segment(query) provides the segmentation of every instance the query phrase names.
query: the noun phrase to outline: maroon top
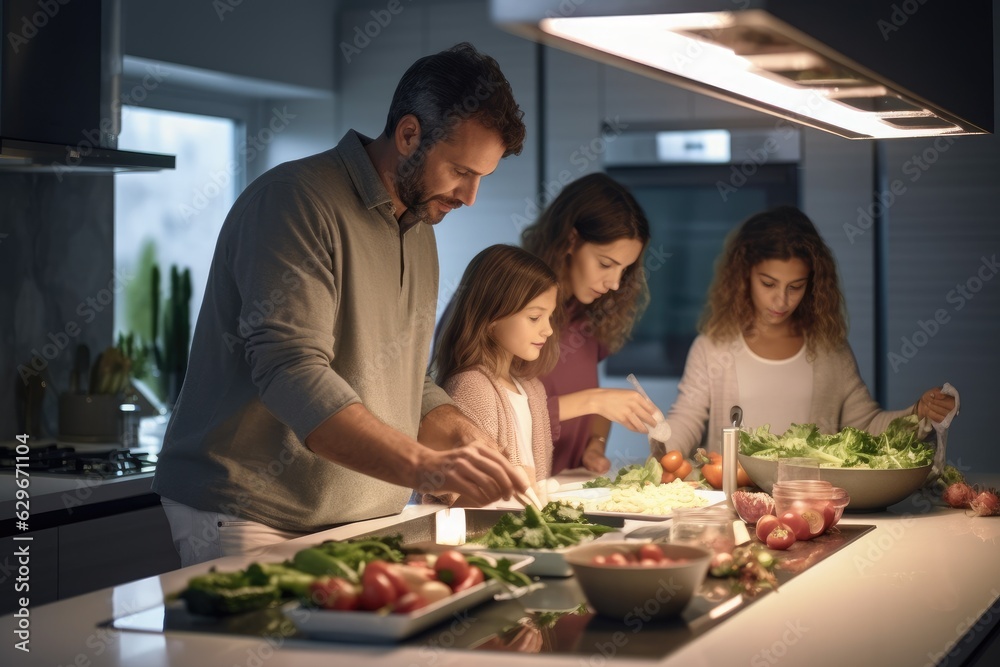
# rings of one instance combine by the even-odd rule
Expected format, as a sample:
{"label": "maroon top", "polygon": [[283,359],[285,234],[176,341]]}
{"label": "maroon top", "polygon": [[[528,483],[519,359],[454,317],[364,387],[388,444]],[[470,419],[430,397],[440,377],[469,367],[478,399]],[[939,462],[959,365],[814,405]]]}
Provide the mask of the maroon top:
{"label": "maroon top", "polygon": [[554,370],[544,377],[540,378],[546,390],[554,450],[551,472],[554,476],[564,469],[582,467],[582,456],[590,435],[590,414],[560,422],[558,396],[598,387],[597,364],[609,355],[609,350],[593,336],[593,326],[587,316],[581,316],[571,307],[568,313],[571,320],[563,329],[560,338],[560,359]]}

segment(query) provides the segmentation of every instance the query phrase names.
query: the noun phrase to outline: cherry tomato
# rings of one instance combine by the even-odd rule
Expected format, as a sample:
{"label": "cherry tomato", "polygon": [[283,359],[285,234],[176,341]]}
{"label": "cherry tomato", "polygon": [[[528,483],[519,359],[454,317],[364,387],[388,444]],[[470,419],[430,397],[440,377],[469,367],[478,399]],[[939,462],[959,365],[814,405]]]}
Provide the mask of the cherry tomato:
{"label": "cherry tomato", "polygon": [[790,547],[796,540],[796,538],[792,530],[785,526],[780,525],[767,534],[766,543],[769,548],[780,550],[784,550]]}
{"label": "cherry tomato", "polygon": [[410,613],[428,605],[428,601],[416,592],[409,592],[397,599],[393,607],[393,613]]}
{"label": "cherry tomato", "polygon": [[654,544],[642,544],[638,550],[638,557],[640,561],[645,560],[651,560],[657,562],[662,560],[664,556],[660,547]]}
{"label": "cherry tomato", "polygon": [[771,515],[767,515],[758,520],[755,531],[758,539],[762,542],[766,542],[767,535],[776,527],[780,524],[778,517]]}
{"label": "cherry tomato", "polygon": [[661,484],[668,484],[674,481],[677,477],[673,472],[664,471],[661,476]]}
{"label": "cherry tomato", "polygon": [[809,539],[820,535],[824,530],[825,523],[822,512],[810,508],[798,513],[807,523],[809,534]]}
{"label": "cherry tomato", "polygon": [[782,524],[788,527],[798,540],[809,540],[812,536],[810,530],[808,521],[799,513],[792,511],[786,511],[779,517]]}
{"label": "cherry tomato", "polygon": [[711,463],[721,463],[722,459],[721,453],[717,452],[708,452],[708,456]]}
{"label": "cherry tomato", "polygon": [[618,553],[614,553],[607,556],[607,561],[606,561],[608,565],[627,565],[630,563],[630,559],[624,554]]}
{"label": "cherry tomato", "polygon": [[371,610],[376,610],[394,602],[398,597],[394,586],[384,572],[376,572],[369,574],[367,567],[363,579],[363,587],[358,600],[358,604],[362,609]]}
{"label": "cherry tomato", "polygon": [[454,592],[460,592],[484,582],[485,578],[483,572],[477,567],[471,566],[467,575],[464,579],[456,583],[453,587]]}
{"label": "cherry tomato", "polygon": [[661,465],[664,471],[675,473],[678,469],[685,461],[683,454],[679,450],[674,450],[666,453],[660,460]]}
{"label": "cherry tomato", "polygon": [[457,550],[451,549],[443,552],[439,554],[434,566],[434,569],[438,580],[451,586],[463,580],[468,576],[470,567],[464,555]]}
{"label": "cherry tomato", "polygon": [[368,576],[371,576],[378,572],[383,573],[389,580],[392,584],[398,598],[412,591],[413,587],[402,577],[393,564],[386,561],[374,560],[365,565],[365,573],[372,573]]}
{"label": "cherry tomato", "polygon": [[677,479],[684,479],[691,473],[693,469],[692,465],[688,460],[684,460],[680,466],[674,471],[673,471]]}
{"label": "cherry tomato", "polygon": [[826,531],[833,526],[836,520],[836,510],[831,503],[827,503],[823,508],[824,526],[823,531]]}
{"label": "cherry tomato", "polygon": [[321,577],[313,582],[309,587],[310,599],[321,608],[333,610],[352,610],[358,607],[359,596],[356,587],[342,578],[336,577]]}

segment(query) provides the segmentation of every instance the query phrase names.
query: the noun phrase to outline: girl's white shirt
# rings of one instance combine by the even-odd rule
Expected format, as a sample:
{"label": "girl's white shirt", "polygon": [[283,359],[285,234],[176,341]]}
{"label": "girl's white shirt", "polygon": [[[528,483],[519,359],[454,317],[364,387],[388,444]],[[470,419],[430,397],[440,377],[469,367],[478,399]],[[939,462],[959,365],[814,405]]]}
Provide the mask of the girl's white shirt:
{"label": "girl's white shirt", "polygon": [[735,355],[735,366],[739,395],[739,404],[743,410],[743,425],[753,429],[769,423],[771,433],[781,434],[792,424],[809,423],[813,388],[813,367],[807,359],[805,343],[793,357],[781,360],[766,359],[754,353],[741,336],[742,348]]}
{"label": "girl's white shirt", "polygon": [[507,397],[513,412],[516,424],[516,434],[518,453],[523,465],[527,467],[535,468],[532,440],[532,418],[529,408],[528,398],[518,379],[511,378],[519,391],[515,392],[506,387]]}

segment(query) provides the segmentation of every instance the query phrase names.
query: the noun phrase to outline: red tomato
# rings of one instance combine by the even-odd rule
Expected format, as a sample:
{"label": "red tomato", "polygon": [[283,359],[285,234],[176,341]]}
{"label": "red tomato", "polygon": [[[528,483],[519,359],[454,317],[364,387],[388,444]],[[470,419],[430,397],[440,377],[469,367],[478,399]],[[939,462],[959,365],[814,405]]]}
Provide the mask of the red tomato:
{"label": "red tomato", "polygon": [[650,560],[656,562],[658,562],[662,560],[664,556],[660,547],[654,544],[644,544],[639,547],[637,556],[641,560]]}
{"label": "red tomato", "polygon": [[823,530],[825,532],[834,525],[836,518],[836,509],[832,504],[828,503],[823,508],[824,527]]}
{"label": "red tomato", "polygon": [[668,484],[674,481],[677,477],[673,472],[664,471],[661,476],[661,484]]}
{"label": "red tomato", "polygon": [[664,471],[674,473],[678,470],[685,461],[683,454],[677,450],[666,452],[666,454],[659,460]]}
{"label": "red tomato", "polygon": [[807,522],[810,538],[820,535],[825,530],[825,522],[822,512],[811,508],[800,512],[800,516]]}
{"label": "red tomato", "polygon": [[788,527],[798,540],[806,540],[812,537],[810,530],[809,522],[798,512],[790,511],[785,511],[780,518],[781,523]]}
{"label": "red tomato", "polygon": [[684,460],[678,468],[674,471],[674,473],[678,479],[684,479],[691,473],[693,469],[692,465],[688,460]]}
{"label": "red tomato", "polygon": [[603,555],[598,554],[594,556],[590,562],[594,565],[603,565],[607,564],[607,558]]}
{"label": "red tomato", "polygon": [[445,551],[440,554],[435,562],[434,569],[438,580],[453,587],[468,576],[470,570],[470,566],[465,557],[461,552],[452,549]]}
{"label": "red tomato", "polygon": [[796,541],[796,537],[791,529],[783,525],[779,525],[770,532],[766,538],[766,543],[769,548],[780,550],[784,550],[790,547]]}
{"label": "red tomato", "polygon": [[427,606],[428,602],[416,592],[409,592],[397,599],[393,607],[393,613],[410,613],[416,610]]}
{"label": "red tomato", "polygon": [[624,554],[618,553],[614,553],[607,556],[607,561],[606,561],[608,565],[627,565],[630,563],[630,559]]}
{"label": "red tomato", "polygon": [[769,533],[781,523],[775,515],[766,515],[758,520],[756,527],[756,536],[761,542],[765,542]]}
{"label": "red tomato", "polygon": [[360,608],[368,610],[377,610],[396,601],[397,597],[396,589],[391,581],[384,572],[376,572],[369,574],[367,567],[363,579],[363,587],[358,600]]}
{"label": "red tomato", "polygon": [[464,579],[458,582],[452,587],[454,592],[460,592],[484,582],[485,578],[483,572],[477,567],[471,566],[467,575]]}
{"label": "red tomato", "polygon": [[752,486],[752,481],[748,474],[746,473],[741,464],[738,463],[737,472],[737,487]]}
{"label": "red tomato", "polygon": [[342,578],[336,577],[323,577],[314,581],[309,587],[310,599],[321,608],[333,610],[352,610],[357,608],[359,597],[357,588]]}
{"label": "red tomato", "polygon": [[379,572],[384,574],[392,584],[397,596],[400,597],[412,591],[413,587],[401,576],[395,565],[386,561],[375,560],[368,563],[365,567],[365,573],[371,576]]}

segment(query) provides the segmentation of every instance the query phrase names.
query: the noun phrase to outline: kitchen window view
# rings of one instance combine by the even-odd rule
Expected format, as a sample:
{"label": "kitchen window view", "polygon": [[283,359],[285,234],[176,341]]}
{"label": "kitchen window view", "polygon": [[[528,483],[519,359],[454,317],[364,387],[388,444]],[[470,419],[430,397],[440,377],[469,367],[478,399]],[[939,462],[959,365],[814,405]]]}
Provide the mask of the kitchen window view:
{"label": "kitchen window view", "polygon": [[[171,273],[175,266],[180,276],[190,271],[190,291],[186,303],[187,316],[192,328],[201,304],[218,233],[242,183],[243,167],[234,168],[239,124],[233,119],[139,107],[123,107],[122,131],[119,138],[120,149],[177,155],[176,169],[155,172],[119,174],[115,182],[115,268],[125,284],[124,296],[115,302],[115,336],[132,334],[135,345],[148,345],[155,338],[162,344],[169,308],[185,308],[180,297],[171,303]],[[152,368],[152,356],[139,353],[138,362],[146,366],[137,373],[139,379],[145,379],[161,400],[167,400],[169,388],[164,381],[150,381],[153,376],[160,376],[159,369]],[[159,270],[159,320],[155,337],[152,330],[153,266]]]}

